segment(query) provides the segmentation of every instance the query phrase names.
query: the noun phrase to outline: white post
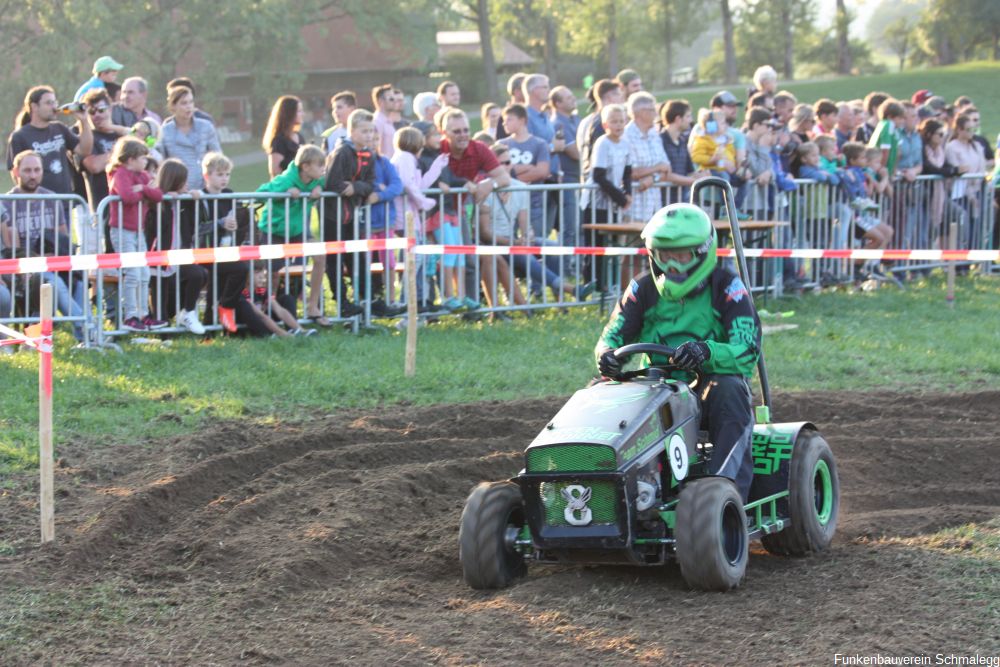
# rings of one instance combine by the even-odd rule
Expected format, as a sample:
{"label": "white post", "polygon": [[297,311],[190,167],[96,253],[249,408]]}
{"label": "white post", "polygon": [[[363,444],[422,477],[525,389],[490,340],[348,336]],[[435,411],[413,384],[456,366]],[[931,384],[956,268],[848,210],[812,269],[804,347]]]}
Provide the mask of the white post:
{"label": "white post", "polygon": [[[406,280],[407,318],[407,331],[404,373],[406,377],[413,377],[415,373],[417,333],[418,329],[417,292],[417,283],[415,255],[409,246],[404,252]],[[414,223],[412,211],[406,213],[405,233],[407,239],[414,239]]]}
{"label": "white post", "polygon": [[[955,300],[955,288],[956,266],[954,261],[949,261],[947,268],[947,281],[946,302],[949,307],[953,308]],[[958,223],[951,222],[949,227],[948,250],[956,250],[957,238]]]}
{"label": "white post", "polygon": [[52,411],[52,347],[51,343],[53,307],[53,288],[49,283],[41,286],[41,331],[43,339],[38,348],[39,354],[39,433],[40,491],[41,543],[54,541],[54,487]]}

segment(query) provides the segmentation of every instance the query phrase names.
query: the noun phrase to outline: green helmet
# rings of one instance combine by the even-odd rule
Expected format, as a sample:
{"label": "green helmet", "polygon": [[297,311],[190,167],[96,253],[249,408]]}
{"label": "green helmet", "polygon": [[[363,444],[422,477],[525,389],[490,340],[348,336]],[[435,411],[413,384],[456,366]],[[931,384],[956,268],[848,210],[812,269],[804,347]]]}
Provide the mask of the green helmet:
{"label": "green helmet", "polygon": [[[717,259],[717,236],[713,225],[707,214],[700,208],[692,204],[678,203],[663,208],[656,212],[646,225],[641,235],[647,249],[650,268],[657,289],[662,297],[673,300],[679,300],[691,292],[707,279],[715,267]],[[664,255],[661,250],[690,251],[690,258]]]}

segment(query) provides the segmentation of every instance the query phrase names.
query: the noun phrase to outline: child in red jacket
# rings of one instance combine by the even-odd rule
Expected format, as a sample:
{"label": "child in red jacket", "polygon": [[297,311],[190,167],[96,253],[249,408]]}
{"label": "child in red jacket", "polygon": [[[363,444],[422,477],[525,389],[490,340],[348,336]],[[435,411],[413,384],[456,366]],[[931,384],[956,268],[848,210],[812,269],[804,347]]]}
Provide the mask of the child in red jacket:
{"label": "child in red jacket", "polygon": [[[134,137],[124,136],[116,142],[108,166],[109,194],[120,198],[121,202],[112,203],[110,219],[111,244],[116,252],[146,252],[147,248],[141,222],[150,207],[161,201],[163,197],[162,191],[151,184],[151,179],[145,169],[149,150],[145,143]],[[121,281],[123,293],[123,329],[135,332],[146,332],[166,326],[167,322],[155,319],[149,314],[149,268],[143,267],[121,269]]]}

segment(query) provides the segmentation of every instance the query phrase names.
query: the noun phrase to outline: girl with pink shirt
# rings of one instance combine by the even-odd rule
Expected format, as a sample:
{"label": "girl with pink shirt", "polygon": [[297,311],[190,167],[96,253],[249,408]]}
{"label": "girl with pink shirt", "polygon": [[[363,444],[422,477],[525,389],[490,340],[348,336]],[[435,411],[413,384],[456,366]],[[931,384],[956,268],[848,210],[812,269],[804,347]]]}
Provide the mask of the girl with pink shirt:
{"label": "girl with pink shirt", "polygon": [[[109,195],[120,197],[121,202],[111,204],[110,220],[111,243],[116,252],[146,252],[147,248],[142,227],[140,223],[150,208],[163,199],[163,192],[152,184],[146,166],[149,149],[144,142],[134,137],[124,136],[115,144],[108,166]],[[145,332],[166,326],[166,322],[153,318],[149,312],[149,290],[150,272],[148,267],[121,268],[123,320],[122,327],[128,331]]]}
{"label": "girl with pink shirt", "polygon": [[[422,174],[418,165],[418,158],[425,144],[424,133],[413,127],[406,127],[397,131],[394,136],[395,151],[391,160],[398,172],[404,188],[404,194],[395,199],[396,213],[396,232],[405,230],[406,213],[412,213],[414,222],[414,232],[419,242],[424,242],[423,213],[432,209],[438,201],[423,194],[423,190],[433,187],[442,170],[448,163],[448,154],[440,154],[431,165],[427,172]],[[424,255],[417,255],[415,268],[418,277],[424,276]],[[418,279],[418,300],[423,296],[423,281]]]}

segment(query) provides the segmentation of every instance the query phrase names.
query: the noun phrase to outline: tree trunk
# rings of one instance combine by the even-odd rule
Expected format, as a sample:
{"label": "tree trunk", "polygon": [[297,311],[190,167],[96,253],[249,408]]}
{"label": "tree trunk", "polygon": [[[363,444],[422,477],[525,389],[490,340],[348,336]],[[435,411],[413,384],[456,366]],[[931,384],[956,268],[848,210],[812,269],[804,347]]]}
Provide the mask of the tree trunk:
{"label": "tree trunk", "polygon": [[495,101],[500,99],[496,63],[493,50],[488,0],[477,0],[477,18],[486,87],[486,96],[488,100]]}
{"label": "tree trunk", "polygon": [[730,9],[729,0],[720,0],[721,12],[724,35],[725,57],[725,82],[728,84],[735,83],[738,77],[735,50],[732,14]]}
{"label": "tree trunk", "polygon": [[846,9],[845,0],[837,0],[837,8],[836,25],[837,35],[838,65],[837,69],[838,73],[846,75],[851,73],[852,65],[851,56],[849,46],[849,29],[851,18]]}
{"label": "tree trunk", "polygon": [[558,80],[558,52],[557,33],[554,19],[550,14],[544,18],[545,31],[544,52],[544,70],[547,77],[552,81]]}
{"label": "tree trunk", "polygon": [[793,57],[793,44],[792,13],[791,0],[782,0],[780,12],[782,24],[784,51],[784,61],[783,70],[785,78],[789,80],[794,80]]}
{"label": "tree trunk", "polygon": [[618,59],[618,50],[616,6],[616,0],[610,0],[608,15],[609,19],[608,38],[609,77],[614,78],[617,74],[619,70]]}
{"label": "tree trunk", "polygon": [[663,11],[664,15],[663,32],[663,39],[665,52],[666,82],[668,86],[672,84],[673,62],[672,57],[673,53],[673,22],[671,18],[671,14],[673,9],[671,0],[662,0]]}

